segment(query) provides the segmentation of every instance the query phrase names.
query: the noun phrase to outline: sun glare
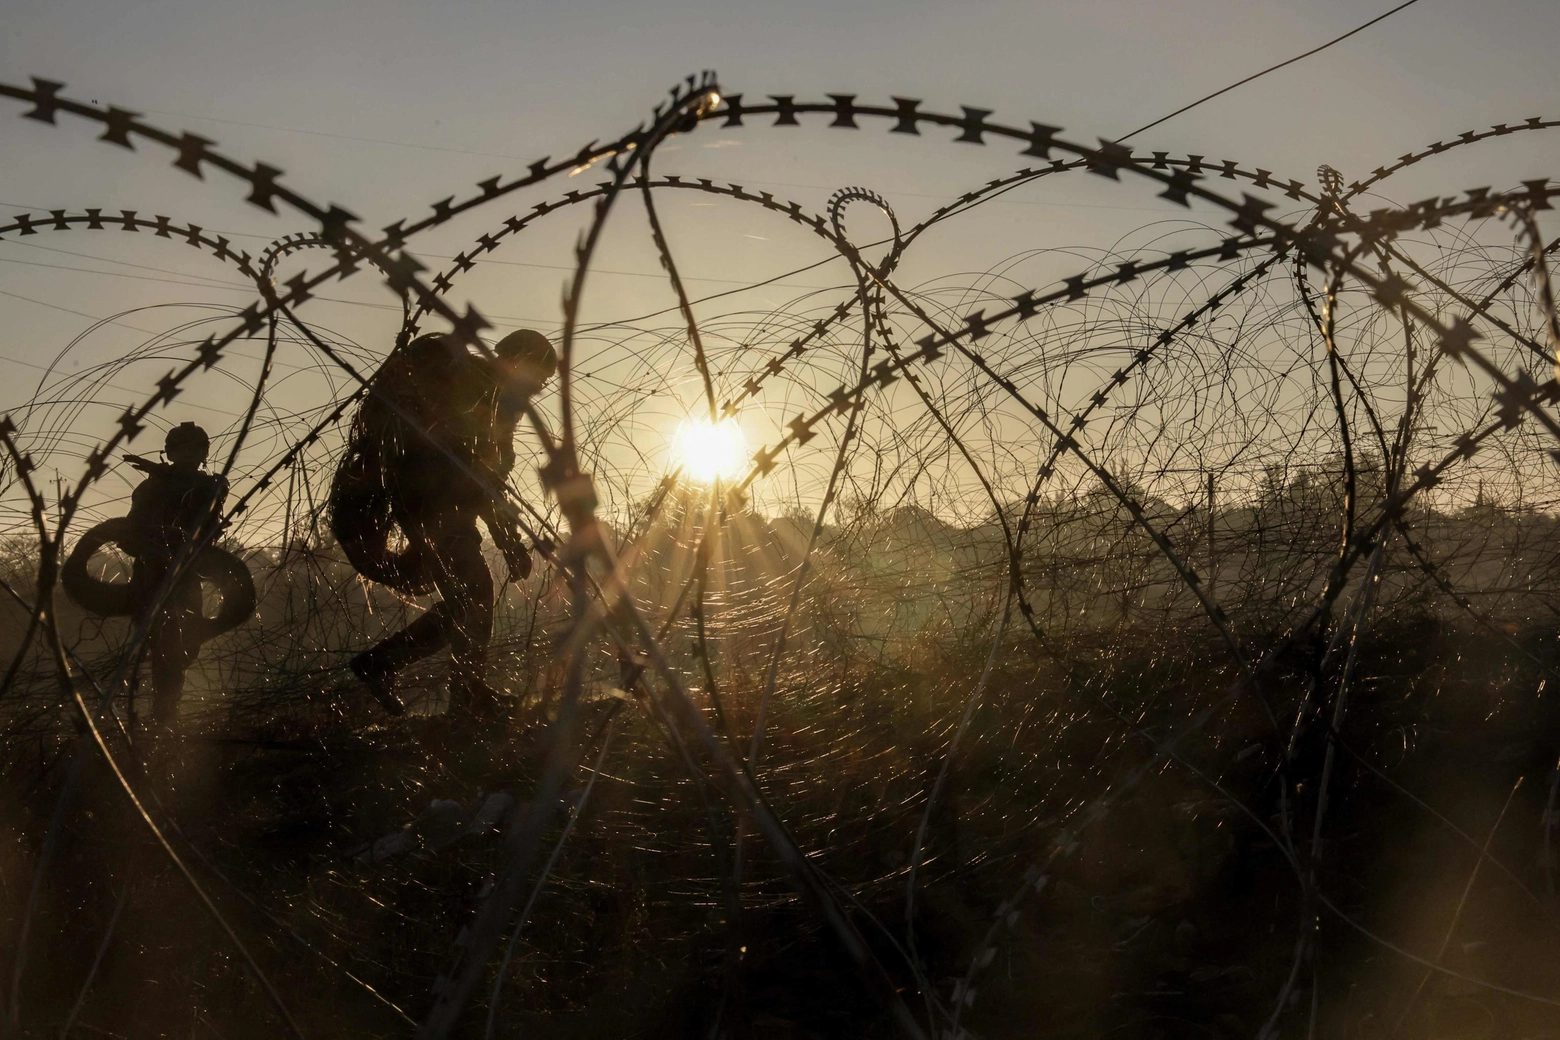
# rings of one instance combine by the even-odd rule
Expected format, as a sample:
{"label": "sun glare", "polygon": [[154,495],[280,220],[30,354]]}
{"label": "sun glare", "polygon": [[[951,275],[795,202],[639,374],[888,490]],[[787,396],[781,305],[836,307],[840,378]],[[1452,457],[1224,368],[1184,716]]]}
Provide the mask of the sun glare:
{"label": "sun glare", "polygon": [[708,419],[688,419],[680,424],[673,442],[673,463],[680,467],[684,477],[696,483],[711,484],[717,481],[731,481],[741,477],[747,453],[745,437],[735,419],[729,418],[713,424]]}

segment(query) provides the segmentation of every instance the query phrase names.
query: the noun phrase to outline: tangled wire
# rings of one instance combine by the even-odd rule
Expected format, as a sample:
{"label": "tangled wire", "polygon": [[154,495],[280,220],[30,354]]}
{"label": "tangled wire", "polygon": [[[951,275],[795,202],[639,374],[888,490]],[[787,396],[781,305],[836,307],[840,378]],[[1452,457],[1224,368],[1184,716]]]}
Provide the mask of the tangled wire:
{"label": "tangled wire", "polygon": [[[191,222],[95,209],[16,216],[0,238],[101,229],[191,245],[254,285],[254,302],[166,330],[114,363],[51,379],[1,424],[11,619],[0,708],[8,781],[3,923],[14,938],[4,999],[13,1029],[110,1031],[129,986],[110,951],[137,947],[179,979],[160,1015],[247,1032],[497,1035],[574,1021],[572,1035],[1004,1035],[1046,1016],[1057,1035],[1389,1035],[1469,1021],[1488,1035],[1546,1035],[1560,999],[1552,854],[1560,725],[1542,697],[1555,665],[1559,324],[1541,220],[1560,187],[1546,178],[1360,211],[1398,170],[1480,142],[1560,126],[1538,117],[1435,143],[1352,183],[1323,166],[1316,187],[1240,163],[1079,143],[1046,124],[1003,125],[984,110],[724,94],[710,72],[688,78],[629,134],[493,179],[371,235],[348,209],[303,198],[273,166],[233,161],[200,136],[162,131],[122,108],[70,101],[56,82],[0,87],[30,118],[148,154],[310,226],[252,256]],[[385,724],[344,671],[347,657],[420,608],[416,596],[362,581],[324,523],[329,485],[389,344],[362,347],[303,316],[326,285],[355,276],[381,279],[401,313],[397,343],[436,327],[456,350],[492,357],[481,312],[449,302],[465,275],[556,213],[586,213],[561,310],[557,391],[524,404],[539,461],[493,495],[545,563],[502,595],[491,675],[522,707],[475,738],[446,725],[435,668],[418,675],[407,718]],[[259,591],[251,618],[209,643],[179,751],[152,757],[135,709],[146,623],[78,610],[57,592],[68,548],[115,507],[116,453],[178,411],[180,394],[217,376],[245,383],[246,406],[224,434],[220,471],[236,492],[204,543],[244,559]],[[651,171],[658,148],[675,135],[758,132],[761,119],[789,134],[860,128],[1016,149],[1026,167],[971,190],[912,225],[872,189],[843,187],[819,214],[744,186]],[[941,272],[910,285],[920,239],[1023,185],[1078,173],[1203,217],[1147,227],[1104,250],[1035,248],[974,277]],[[691,193],[820,240],[850,278],[762,314],[691,298],[658,204]],[[671,318],[586,326],[583,300],[613,217],[638,204],[675,300]],[[432,277],[410,249],[419,237],[528,189],[598,168],[606,176],[497,221]],[[97,443],[82,440],[88,411],[129,370],[173,354],[179,363]],[[759,443],[740,467],[704,473],[659,446],[675,423]],[[205,922],[154,920],[178,882],[204,908]],[[41,471],[79,472],[50,491]],[[95,576],[123,574],[99,553]]]}

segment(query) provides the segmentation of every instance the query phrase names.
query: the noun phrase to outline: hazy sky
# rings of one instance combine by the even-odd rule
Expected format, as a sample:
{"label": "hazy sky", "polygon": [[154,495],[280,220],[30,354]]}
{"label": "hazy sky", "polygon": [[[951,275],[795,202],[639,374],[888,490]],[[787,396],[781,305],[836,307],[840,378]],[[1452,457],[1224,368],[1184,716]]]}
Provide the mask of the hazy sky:
{"label": "hazy sky", "polygon": [[[1087,3],[688,2],[446,3],[8,0],[0,47],[0,77],[62,79],[70,96],[136,109],[158,124],[214,137],[229,155],[276,164],[307,197],[344,203],[373,229],[487,177],[631,128],[683,73],[715,67],[727,93],[922,97],[934,109],[993,108],[998,120],[1058,123],[1078,140],[1117,136],[1227,83],[1318,44],[1393,5],[1326,0],[1097,0]],[[1159,126],[1134,141],[1135,146],[1226,157],[1312,182],[1319,161],[1354,177],[1395,156],[1466,129],[1560,111],[1554,47],[1560,40],[1560,5],[1551,0],[1425,0],[1332,49]],[[0,242],[0,410],[25,403],[46,366],[95,318],[145,304],[202,301],[243,304],[233,272],[186,248],[105,234],[75,233]],[[1023,162],[1010,147],[980,149],[882,134],[827,131],[820,125],[798,129],[703,129],[666,147],[657,168],[736,180],[818,208],[836,186],[861,183],[887,193],[907,221]],[[20,105],[0,105],[0,211],[92,206],[164,213],[220,230],[251,251],[304,224],[248,208],[231,182],[197,182],[168,168],[166,157],[112,149],[76,120],[55,128],[16,118]],[[1020,248],[1110,242],[1157,216],[1177,216],[1147,192],[1081,178],[1043,183],[978,212],[919,271],[982,270]],[[820,243],[762,214],[687,201],[666,216],[694,293],[712,292],[823,258]],[[578,213],[538,231],[502,265],[479,269],[467,294],[506,323],[553,324]],[[1389,185],[1397,200],[1560,173],[1560,144],[1554,131],[1513,137],[1417,168]],[[633,314],[672,302],[643,234],[609,239],[591,303],[597,316]],[[107,359],[194,313],[150,311],[91,334],[64,365]],[[507,215],[556,193],[550,188],[413,243],[435,266]],[[388,337],[394,313],[326,304],[317,317],[368,345]],[[746,301],[761,310],[843,277],[826,269],[792,279]],[[367,282],[334,295],[382,304],[386,298]],[[163,363],[120,382],[138,387],[168,368]]]}

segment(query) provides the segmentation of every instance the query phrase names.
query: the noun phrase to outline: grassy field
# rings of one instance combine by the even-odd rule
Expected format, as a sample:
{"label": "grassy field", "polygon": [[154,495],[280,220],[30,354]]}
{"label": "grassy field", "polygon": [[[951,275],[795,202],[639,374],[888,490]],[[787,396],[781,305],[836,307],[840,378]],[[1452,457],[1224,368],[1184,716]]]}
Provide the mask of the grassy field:
{"label": "grassy field", "polygon": [[[1464,622],[1399,613],[1377,619],[1358,643],[1346,720],[1328,768],[1325,725],[1304,722],[1285,761],[1258,696],[1243,686],[1224,649],[1195,628],[1113,629],[1093,648],[1075,639],[1071,668],[1037,652],[1031,639],[1008,638],[928,820],[913,912],[906,918],[907,867],[927,799],[987,648],[949,637],[908,663],[831,661],[827,673],[785,675],[771,719],[761,789],[850,911],[909,1004],[979,1036],[1257,1036],[1296,969],[1285,1035],[1373,1036],[1539,1037],[1557,1035],[1555,1007],[1516,995],[1560,991],[1551,835],[1559,720],[1543,677],[1560,653],[1552,633],[1530,625],[1505,643]],[[524,801],[536,781],[546,726],[531,714],[473,733],[435,713],[384,723],[351,688],[325,687],[265,716],[241,697],[193,722],[180,747],[134,780],[173,842],[311,1035],[403,1036],[422,1013],[504,845],[492,829],[448,830],[496,791]],[[890,1020],[771,852],[743,823],[704,756],[670,746],[656,706],[599,695],[586,706],[587,761],[569,783],[578,818],[513,950],[493,1035],[838,1037],[895,1035]],[[90,759],[49,870],[21,991],[25,1035],[56,1035],[69,1017],[78,1036],[274,1036],[280,1026],[244,967],[96,758]],[[6,787],[2,925],[13,934],[65,766]],[[1315,649],[1301,645],[1263,667],[1261,691],[1287,735],[1306,692]],[[762,675],[720,691],[735,732],[749,732]],[[1305,908],[1295,869],[1314,870],[1326,906]],[[481,1036],[494,966],[462,1032]],[[1321,841],[1312,842],[1322,770],[1330,771]],[[1308,913],[1317,925],[1295,970],[1296,941]],[[610,717],[611,745],[583,798]],[[740,828],[744,866],[738,890],[731,865]],[[1298,862],[1280,848],[1287,813]]]}

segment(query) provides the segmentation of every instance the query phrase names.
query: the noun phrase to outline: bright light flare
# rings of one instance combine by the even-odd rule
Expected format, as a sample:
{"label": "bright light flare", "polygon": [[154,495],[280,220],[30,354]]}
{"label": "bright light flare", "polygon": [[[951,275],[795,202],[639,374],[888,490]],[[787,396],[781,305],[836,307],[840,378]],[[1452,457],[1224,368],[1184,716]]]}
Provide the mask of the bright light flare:
{"label": "bright light flare", "polygon": [[684,477],[691,481],[706,485],[721,481],[734,481],[742,476],[747,457],[747,446],[745,436],[734,418],[728,418],[713,424],[707,419],[687,419],[679,425],[672,445],[674,465],[679,466]]}

